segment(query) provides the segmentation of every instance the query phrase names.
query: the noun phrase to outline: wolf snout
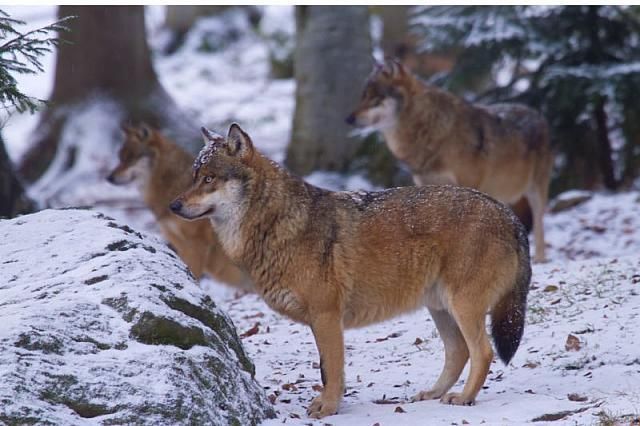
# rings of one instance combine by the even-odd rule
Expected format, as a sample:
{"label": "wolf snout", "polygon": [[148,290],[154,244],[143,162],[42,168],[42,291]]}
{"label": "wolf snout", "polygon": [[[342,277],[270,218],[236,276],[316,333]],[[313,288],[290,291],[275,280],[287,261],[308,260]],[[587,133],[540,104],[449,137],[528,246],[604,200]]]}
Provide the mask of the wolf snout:
{"label": "wolf snout", "polygon": [[110,183],[114,184],[115,182],[115,178],[113,173],[109,174],[106,178],[106,180]]}
{"label": "wolf snout", "polygon": [[351,113],[345,120],[346,123],[350,125],[354,125],[356,120],[355,113]]}
{"label": "wolf snout", "polygon": [[177,199],[179,200],[174,200],[170,205],[169,207],[172,212],[177,213],[181,210],[183,205],[181,200]]}

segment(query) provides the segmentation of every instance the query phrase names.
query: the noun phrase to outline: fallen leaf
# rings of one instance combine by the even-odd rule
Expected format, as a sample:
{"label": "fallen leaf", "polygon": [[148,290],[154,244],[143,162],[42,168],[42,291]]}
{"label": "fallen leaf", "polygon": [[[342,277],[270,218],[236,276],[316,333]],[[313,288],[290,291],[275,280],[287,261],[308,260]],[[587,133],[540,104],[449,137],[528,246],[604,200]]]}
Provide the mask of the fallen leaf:
{"label": "fallen leaf", "polygon": [[567,397],[570,401],[580,402],[584,402],[588,400],[588,397],[580,395],[576,393],[570,393],[572,394],[568,394]]}
{"label": "fallen leaf", "polygon": [[386,395],[383,395],[382,399],[374,400],[373,403],[378,404],[396,404],[400,401],[397,400],[400,398],[396,397],[393,397],[389,399],[386,398]]}
{"label": "fallen leaf", "polygon": [[312,384],[312,390],[316,391],[317,392],[322,392],[323,390],[323,386],[318,384],[314,384],[313,386]]}
{"label": "fallen leaf", "polygon": [[422,344],[424,342],[421,338],[417,337],[413,344],[417,346],[418,345]]}
{"label": "fallen leaf", "polygon": [[258,322],[256,322],[254,326],[240,335],[240,338],[244,338],[255,335],[256,334],[259,332],[259,327],[260,323]]}
{"label": "fallen leaf", "polygon": [[406,413],[406,411],[400,406],[399,406],[395,408],[394,412],[397,413]]}
{"label": "fallen leaf", "polygon": [[294,384],[290,383],[286,383],[281,386],[281,387],[283,390],[290,391],[296,391],[298,390],[296,386]]}
{"label": "fallen leaf", "polygon": [[581,348],[581,343],[579,338],[572,334],[569,334],[566,341],[565,345],[565,349],[568,351],[579,351]]}
{"label": "fallen leaf", "polygon": [[545,292],[554,292],[558,290],[559,288],[558,286],[554,285],[548,285],[542,290]]}

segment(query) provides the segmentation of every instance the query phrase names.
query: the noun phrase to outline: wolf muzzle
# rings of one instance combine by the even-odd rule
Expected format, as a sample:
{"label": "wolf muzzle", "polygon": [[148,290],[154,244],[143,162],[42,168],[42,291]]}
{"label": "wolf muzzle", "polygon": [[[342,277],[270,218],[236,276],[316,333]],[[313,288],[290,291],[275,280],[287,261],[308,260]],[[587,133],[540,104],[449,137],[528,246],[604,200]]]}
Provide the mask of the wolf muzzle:
{"label": "wolf muzzle", "polygon": [[175,213],[179,213],[182,208],[183,205],[181,201],[179,200],[174,200],[169,206],[170,210]]}

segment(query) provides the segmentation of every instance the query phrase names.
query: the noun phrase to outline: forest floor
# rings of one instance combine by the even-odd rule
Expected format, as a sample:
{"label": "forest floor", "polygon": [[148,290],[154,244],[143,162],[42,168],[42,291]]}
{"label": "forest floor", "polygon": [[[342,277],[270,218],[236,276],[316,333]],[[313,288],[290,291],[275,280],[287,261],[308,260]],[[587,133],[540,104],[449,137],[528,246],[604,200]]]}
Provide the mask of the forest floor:
{"label": "forest floor", "polygon": [[[520,348],[508,367],[496,360],[474,407],[444,406],[437,401],[407,402],[412,395],[434,383],[445,359],[442,344],[426,310],[362,329],[346,331],[346,394],[338,415],[312,422],[304,412],[321,383],[317,353],[309,329],[272,312],[256,295],[243,295],[207,279],[202,283],[215,298],[219,306],[230,314],[256,367],[256,377],[275,404],[279,417],[267,424],[322,424],[349,425],[432,424],[455,425],[470,424],[509,425],[533,422],[557,424],[607,424],[609,418],[630,419],[640,415],[640,211],[639,193],[601,194],[570,210],[545,216],[549,263],[534,266],[525,333]],[[155,53],[153,59],[161,81],[180,106],[195,116],[200,122],[222,132],[230,121],[238,121],[252,135],[257,147],[277,161],[282,161],[289,135],[294,101],[294,81],[269,79],[269,45],[262,34],[247,33],[215,53],[200,52],[197,44],[209,33],[222,31],[233,19],[209,18],[201,21],[180,50],[170,57]],[[124,190],[104,183],[105,172],[116,163],[115,156],[105,163],[88,165],[96,172],[78,182],[70,182],[66,199],[49,202],[49,206],[90,205],[147,232],[158,232],[148,211],[135,207],[141,204],[134,190]],[[28,146],[27,137],[37,121],[37,116],[10,117],[3,131],[10,154],[16,161]],[[326,173],[315,173],[307,178],[313,183],[335,189],[372,189],[372,185],[358,176],[346,178]],[[263,21],[263,34],[276,29],[291,33],[294,29],[291,7],[269,7]],[[45,58],[45,74],[18,79],[21,85],[35,96],[47,97],[52,84],[53,56]],[[52,7],[12,8],[33,25],[50,21],[56,10]],[[150,44],[157,49],[166,37],[158,28],[160,9],[151,7],[148,16]],[[468,372],[466,368],[454,389],[460,389]],[[46,193],[39,191],[39,201],[45,201]]]}

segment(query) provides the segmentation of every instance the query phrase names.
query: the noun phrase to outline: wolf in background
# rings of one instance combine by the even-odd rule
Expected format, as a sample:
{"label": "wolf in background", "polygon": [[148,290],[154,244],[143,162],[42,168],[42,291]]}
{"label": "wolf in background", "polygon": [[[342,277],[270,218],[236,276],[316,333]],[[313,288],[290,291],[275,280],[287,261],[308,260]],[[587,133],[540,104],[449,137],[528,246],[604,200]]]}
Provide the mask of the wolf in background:
{"label": "wolf in background", "polygon": [[[499,357],[507,363],[517,350],[523,331],[531,270],[527,235],[521,223],[507,207],[484,194],[468,188],[447,185],[397,188],[378,192],[333,192],[316,187],[289,173],[254,149],[252,140],[238,125],[232,124],[226,138],[202,128],[206,144],[194,164],[192,185],[171,204],[171,210],[181,217],[192,220],[209,218],[227,254],[249,272],[257,291],[270,307],[294,320],[310,326],[319,352],[323,390],[307,409],[309,416],[319,418],[336,413],[344,391],[344,328],[364,326],[424,307],[430,311],[445,346],[445,365],[434,387],[415,395],[414,400],[438,399],[447,404],[472,405],[486,378],[494,354],[485,327],[486,313],[490,313],[493,340]],[[449,393],[470,358],[471,369],[461,393]]]}
{"label": "wolf in background", "polygon": [[545,261],[543,217],[548,197],[548,189],[553,159],[550,146],[548,124],[538,112],[520,104],[500,104],[485,106],[470,103],[445,91],[425,83],[413,75],[398,62],[389,61],[376,65],[368,80],[357,109],[347,118],[347,122],[358,127],[381,131],[392,154],[409,167],[416,185],[433,184],[452,184],[475,188],[505,203],[514,204],[524,195],[532,209],[535,247],[534,261]]}
{"label": "wolf in background", "polygon": [[198,281],[205,272],[215,279],[239,288],[247,290],[252,289],[251,281],[226,255],[221,247],[217,237],[207,220],[189,222],[182,220],[171,214],[168,205],[179,193],[189,186],[191,177],[189,169],[193,161],[193,156],[177,145],[164,138],[158,131],[144,124],[137,127],[122,125],[125,140],[119,152],[119,163],[107,178],[109,182],[118,185],[136,183],[146,204],[154,215],[164,236],[176,250]]}

